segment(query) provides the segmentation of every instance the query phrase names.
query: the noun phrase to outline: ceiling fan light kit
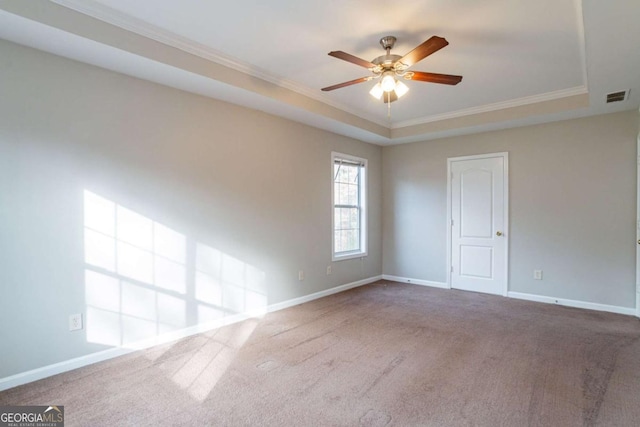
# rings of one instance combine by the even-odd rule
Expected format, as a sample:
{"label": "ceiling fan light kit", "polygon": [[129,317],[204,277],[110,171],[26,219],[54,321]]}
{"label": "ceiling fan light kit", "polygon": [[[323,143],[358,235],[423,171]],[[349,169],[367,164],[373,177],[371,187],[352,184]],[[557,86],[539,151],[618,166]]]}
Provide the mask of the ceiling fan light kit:
{"label": "ceiling fan light kit", "polygon": [[380,39],[381,46],[386,50],[386,54],[378,57],[369,62],[342,51],[331,51],[329,55],[368,69],[373,75],[323,88],[322,91],[329,91],[380,78],[380,81],[373,86],[369,93],[375,98],[380,99],[389,104],[406,94],[409,90],[408,86],[401,82],[398,78],[417,81],[452,85],[456,85],[462,80],[462,76],[414,71],[408,71],[409,67],[448,45],[447,40],[441,37],[433,36],[404,56],[396,55],[390,53],[397,39],[393,36],[386,36]]}
{"label": "ceiling fan light kit", "polygon": [[409,90],[408,86],[398,80],[394,80],[392,90],[385,90],[380,82],[373,86],[369,92],[374,98],[378,99],[382,99],[383,95],[391,93],[391,98],[385,96],[383,100],[386,104],[390,99],[393,101],[401,97],[406,94]]}
{"label": "ceiling fan light kit", "polygon": [[396,83],[394,89],[395,92],[398,97],[401,97],[409,91],[409,87],[400,81],[396,81]]}
{"label": "ceiling fan light kit", "polygon": [[380,83],[381,87],[384,92],[389,92],[393,90],[394,90],[396,82],[393,71],[385,71],[382,78]]}
{"label": "ceiling fan light kit", "polygon": [[372,87],[369,93],[375,98],[380,99],[384,93],[384,91],[382,88],[380,83],[378,82]]}

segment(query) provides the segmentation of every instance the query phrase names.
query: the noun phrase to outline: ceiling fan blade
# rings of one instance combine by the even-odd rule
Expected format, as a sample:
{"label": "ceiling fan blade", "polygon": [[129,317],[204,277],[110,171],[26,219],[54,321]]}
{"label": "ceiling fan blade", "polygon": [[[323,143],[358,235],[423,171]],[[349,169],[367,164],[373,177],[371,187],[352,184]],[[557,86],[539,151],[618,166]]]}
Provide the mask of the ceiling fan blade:
{"label": "ceiling fan blade", "polygon": [[337,89],[356,84],[361,83],[368,81],[369,81],[374,77],[368,76],[370,77],[365,77],[345,82],[331,86],[320,89],[323,91],[329,91]]}
{"label": "ceiling fan blade", "polygon": [[366,68],[371,68],[375,67],[375,64],[352,55],[342,51],[333,51],[328,54],[329,55]]}
{"label": "ceiling fan blade", "polygon": [[462,80],[462,76],[444,74],[430,73],[417,71],[412,73],[413,75],[410,80],[427,82],[454,85],[458,84]]}
{"label": "ceiling fan blade", "polygon": [[439,50],[443,48],[449,44],[447,40],[441,37],[436,36],[432,36],[432,37],[420,45],[415,48],[398,61],[404,64],[409,67],[420,61],[430,55]]}

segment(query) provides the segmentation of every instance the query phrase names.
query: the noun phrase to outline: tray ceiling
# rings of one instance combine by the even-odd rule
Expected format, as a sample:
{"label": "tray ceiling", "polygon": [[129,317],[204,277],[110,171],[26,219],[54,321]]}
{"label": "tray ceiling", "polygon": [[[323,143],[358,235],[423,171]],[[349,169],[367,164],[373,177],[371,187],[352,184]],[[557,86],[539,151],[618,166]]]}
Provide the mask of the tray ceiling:
{"label": "tray ceiling", "polygon": [[[347,2],[295,1],[262,2],[257,0],[220,3],[197,0],[138,2],[127,0],[45,0],[25,2],[0,1],[0,37],[12,41],[152,81],[261,110],[369,142],[387,144],[424,140],[438,137],[636,108],[639,104],[640,32],[633,17],[640,16],[639,4],[622,0],[609,1],[543,0],[533,2],[423,0],[383,1],[360,0]],[[369,75],[367,70],[326,55],[331,50],[343,50],[369,61],[384,53],[377,41],[387,34],[399,38],[392,53],[402,55],[433,35],[445,37],[451,44],[413,66],[413,70],[464,75],[463,81],[456,86],[407,81],[410,92],[392,105],[390,118],[385,104],[367,94],[374,81],[324,93],[319,88]],[[626,100],[615,105],[604,104],[605,93],[633,89]]]}

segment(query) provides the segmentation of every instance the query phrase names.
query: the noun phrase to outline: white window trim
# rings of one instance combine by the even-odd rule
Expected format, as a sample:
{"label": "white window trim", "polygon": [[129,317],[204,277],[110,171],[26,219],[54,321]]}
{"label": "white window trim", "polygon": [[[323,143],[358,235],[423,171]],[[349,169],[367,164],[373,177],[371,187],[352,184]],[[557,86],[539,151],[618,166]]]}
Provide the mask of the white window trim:
{"label": "white window trim", "polygon": [[[362,158],[338,152],[331,152],[331,164],[330,168],[331,178],[331,247],[332,261],[339,261],[357,258],[362,258],[368,256],[368,230],[367,226],[368,222],[367,196],[368,188],[367,181],[368,175],[368,163],[367,159]],[[361,185],[360,198],[361,213],[360,224],[360,250],[336,254],[335,249],[335,197],[334,190],[335,186],[334,181],[334,165],[336,159],[342,159],[362,163],[364,172],[361,176],[360,187]]]}

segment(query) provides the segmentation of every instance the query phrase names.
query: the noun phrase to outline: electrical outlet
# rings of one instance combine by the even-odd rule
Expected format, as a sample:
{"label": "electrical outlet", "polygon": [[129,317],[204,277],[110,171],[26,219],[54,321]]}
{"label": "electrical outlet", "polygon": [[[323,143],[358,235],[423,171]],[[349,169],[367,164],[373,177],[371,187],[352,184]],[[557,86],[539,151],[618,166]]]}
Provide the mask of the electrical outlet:
{"label": "electrical outlet", "polygon": [[299,270],[298,277],[300,281],[303,281],[304,279],[304,272],[303,270]]}
{"label": "electrical outlet", "polygon": [[332,274],[332,268],[329,264],[329,266],[327,266],[326,273],[328,275]]}
{"label": "electrical outlet", "polygon": [[533,278],[536,280],[542,280],[542,276],[543,272],[542,270],[534,270],[533,274]]}
{"label": "electrical outlet", "polygon": [[69,329],[70,331],[81,330],[83,327],[82,316],[81,312],[80,314],[74,314],[69,316]]}

